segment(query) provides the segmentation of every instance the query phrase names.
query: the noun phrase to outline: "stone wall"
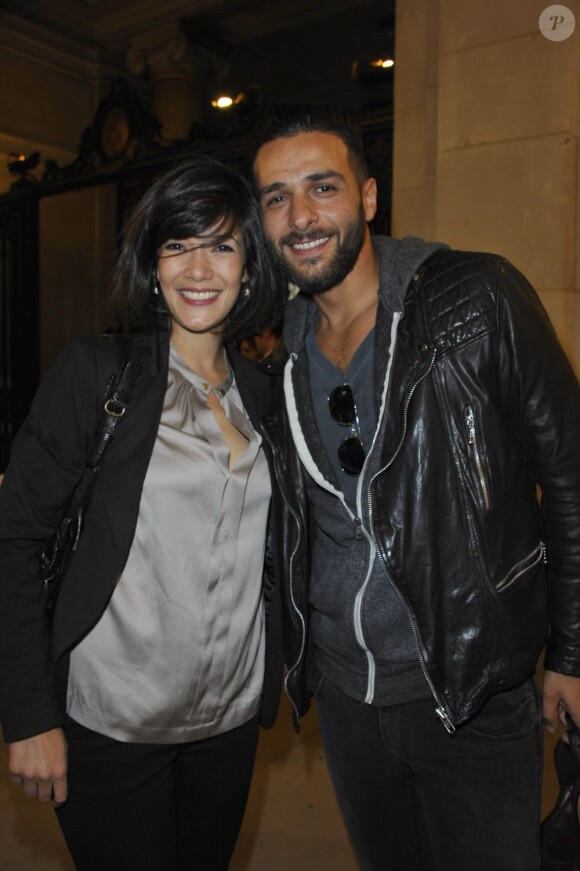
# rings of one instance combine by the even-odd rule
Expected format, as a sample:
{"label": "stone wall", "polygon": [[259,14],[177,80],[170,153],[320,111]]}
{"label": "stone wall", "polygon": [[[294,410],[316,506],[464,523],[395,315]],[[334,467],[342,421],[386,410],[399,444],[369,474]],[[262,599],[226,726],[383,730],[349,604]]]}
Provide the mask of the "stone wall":
{"label": "stone wall", "polygon": [[578,217],[580,186],[577,169],[579,156],[580,46],[580,9],[570,0],[566,7],[579,15],[574,34],[558,42],[546,38],[539,28],[539,16],[549,4],[535,0],[490,0],[485,5],[453,0],[403,0],[397,4],[397,29],[394,132],[393,234],[399,236],[411,233],[466,249],[495,251],[508,257],[536,286],[577,372],[580,372],[580,228]]}
{"label": "stone wall", "polygon": [[[0,76],[3,86],[0,90],[0,194],[8,191],[15,178],[8,172],[7,163],[11,152],[26,155],[40,151],[40,163],[32,172],[40,180],[47,158],[65,167],[76,159],[83,130],[92,124],[99,101],[108,90],[117,69],[104,62],[98,50],[89,44],[81,43],[0,9]],[[39,217],[40,322],[40,356],[42,372],[70,339],[81,334],[96,334],[107,325],[107,304],[115,245],[115,200],[111,185],[41,199]]]}

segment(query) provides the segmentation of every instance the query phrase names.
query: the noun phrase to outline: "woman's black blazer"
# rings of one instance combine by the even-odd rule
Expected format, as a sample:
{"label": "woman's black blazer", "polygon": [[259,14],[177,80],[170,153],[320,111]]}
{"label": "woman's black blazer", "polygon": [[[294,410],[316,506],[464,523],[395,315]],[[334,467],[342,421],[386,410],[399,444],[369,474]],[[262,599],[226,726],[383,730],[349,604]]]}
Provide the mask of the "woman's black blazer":
{"label": "woman's black blazer", "polygon": [[[142,488],[157,433],[167,382],[169,343],[166,331],[132,335],[127,338],[140,367],[130,403],[107,451],[90,504],[82,536],[60,593],[52,633],[44,625],[42,594],[38,565],[38,553],[54,532],[63,509],[84,469],[101,414],[103,395],[117,359],[116,343],[109,337],[79,339],[68,346],[43,379],[28,416],[14,441],[12,455],[0,493],[0,714],[5,740],[11,743],[63,724],[70,650],[87,634],[103,613],[127,559],[136,526]],[[271,726],[278,710],[282,673],[282,649],[278,584],[268,579],[266,670],[261,724]],[[270,409],[281,380],[234,350],[227,350],[244,405],[255,427]],[[192,500],[192,523],[197,508]]]}

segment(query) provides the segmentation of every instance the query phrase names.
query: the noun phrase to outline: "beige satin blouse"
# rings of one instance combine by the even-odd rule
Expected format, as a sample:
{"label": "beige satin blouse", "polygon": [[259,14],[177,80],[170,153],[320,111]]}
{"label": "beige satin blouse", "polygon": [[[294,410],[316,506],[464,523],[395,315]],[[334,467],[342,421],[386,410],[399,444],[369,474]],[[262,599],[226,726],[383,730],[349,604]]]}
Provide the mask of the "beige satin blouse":
{"label": "beige satin blouse", "polygon": [[230,468],[229,448],[213,411],[207,405],[212,389],[188,368],[171,348],[168,384],[157,438],[143,488],[136,531],[127,562],[104,614],[92,631],[72,652],[68,692],[68,714],[86,727],[119,740],[152,743],[174,743],[200,739],[232,729],[251,718],[259,709],[264,669],[264,639],[262,585],[265,534],[270,494],[268,470],[260,439],[247,418],[232,376],[213,392],[232,425],[247,438],[248,446]]}

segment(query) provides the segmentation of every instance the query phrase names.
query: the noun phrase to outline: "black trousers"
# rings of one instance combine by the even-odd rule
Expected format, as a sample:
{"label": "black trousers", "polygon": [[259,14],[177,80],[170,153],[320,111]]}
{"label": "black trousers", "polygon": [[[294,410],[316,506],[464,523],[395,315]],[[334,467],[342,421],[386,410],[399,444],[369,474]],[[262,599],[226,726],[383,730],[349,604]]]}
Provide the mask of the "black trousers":
{"label": "black trousers", "polygon": [[68,775],[69,799],[55,812],[78,871],[227,871],[241,825],[249,789],[258,738],[258,720],[257,716],[244,725],[218,736],[183,744],[142,744],[121,742],[96,733],[67,718],[65,733],[68,744]]}
{"label": "black trousers", "polygon": [[540,871],[539,816],[542,780],[542,733],[540,711],[535,681],[529,680],[516,688],[493,695],[471,721],[458,728],[455,736],[449,736],[435,715],[432,699],[381,708],[354,701],[328,680],[323,680],[316,695],[322,740],[329,770],[361,871]]}

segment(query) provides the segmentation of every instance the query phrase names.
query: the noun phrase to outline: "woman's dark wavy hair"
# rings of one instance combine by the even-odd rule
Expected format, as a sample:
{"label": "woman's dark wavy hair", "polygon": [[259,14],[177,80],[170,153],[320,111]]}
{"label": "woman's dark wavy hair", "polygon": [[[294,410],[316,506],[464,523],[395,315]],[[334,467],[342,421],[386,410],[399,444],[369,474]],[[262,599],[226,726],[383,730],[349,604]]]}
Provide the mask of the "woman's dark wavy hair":
{"label": "woman's dark wavy hair", "polygon": [[347,147],[351,167],[361,185],[369,176],[369,171],[361,132],[352,122],[347,114],[337,107],[327,103],[311,101],[282,101],[266,109],[255,128],[253,139],[254,155],[264,145],[277,139],[291,137],[304,133],[320,132],[333,134],[340,138]]}
{"label": "woman's dark wavy hair", "polygon": [[141,199],[131,214],[124,228],[123,240],[114,278],[113,301],[117,318],[125,331],[155,328],[167,323],[162,296],[153,296],[159,249],[169,239],[177,240],[211,233],[217,240],[224,239],[237,229],[242,235],[245,251],[245,266],[249,279],[249,296],[241,292],[224,325],[224,341],[235,340],[258,333],[264,328],[280,321],[284,301],[285,285],[268,256],[262,229],[260,212],[252,187],[238,171],[208,156],[198,156],[179,163],[157,180]]}

